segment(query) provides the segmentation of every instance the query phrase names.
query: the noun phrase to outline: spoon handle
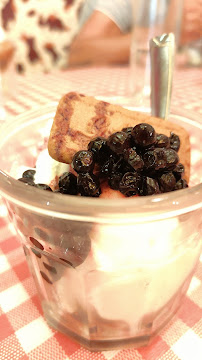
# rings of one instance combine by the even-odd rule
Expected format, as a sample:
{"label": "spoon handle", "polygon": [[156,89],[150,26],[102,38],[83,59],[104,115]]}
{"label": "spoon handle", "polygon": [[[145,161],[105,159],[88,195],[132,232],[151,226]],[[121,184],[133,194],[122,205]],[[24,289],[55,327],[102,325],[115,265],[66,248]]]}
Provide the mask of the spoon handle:
{"label": "spoon handle", "polygon": [[151,115],[166,119],[169,117],[172,88],[173,70],[174,66],[175,46],[175,37],[173,33],[165,34],[151,39],[150,42],[150,48],[151,70]]}

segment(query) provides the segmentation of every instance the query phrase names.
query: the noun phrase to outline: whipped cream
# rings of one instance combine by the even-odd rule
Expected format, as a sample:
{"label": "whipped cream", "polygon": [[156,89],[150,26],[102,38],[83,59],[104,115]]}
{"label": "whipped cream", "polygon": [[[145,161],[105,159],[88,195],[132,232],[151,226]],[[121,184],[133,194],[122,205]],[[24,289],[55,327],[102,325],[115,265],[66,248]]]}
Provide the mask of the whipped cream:
{"label": "whipped cream", "polygon": [[47,149],[44,149],[39,155],[36,162],[36,169],[35,167],[36,173],[34,179],[35,183],[51,184],[52,181],[57,177],[61,176],[64,172],[68,172],[70,167],[68,164],[66,164],[59,162],[55,160],[51,157],[50,156]]}
{"label": "whipped cream", "polygon": [[64,172],[68,172],[70,168],[70,165],[59,162],[50,157],[50,156],[47,149],[44,149],[44,150],[40,152],[36,161],[36,165],[35,168],[28,167],[24,165],[20,166],[16,163],[13,164],[11,171],[11,176],[12,176],[17,179],[21,178],[23,173],[24,172],[29,169],[32,169],[36,171],[35,175],[34,176],[34,181],[37,185],[37,183],[46,184],[50,186],[53,181],[61,176]]}

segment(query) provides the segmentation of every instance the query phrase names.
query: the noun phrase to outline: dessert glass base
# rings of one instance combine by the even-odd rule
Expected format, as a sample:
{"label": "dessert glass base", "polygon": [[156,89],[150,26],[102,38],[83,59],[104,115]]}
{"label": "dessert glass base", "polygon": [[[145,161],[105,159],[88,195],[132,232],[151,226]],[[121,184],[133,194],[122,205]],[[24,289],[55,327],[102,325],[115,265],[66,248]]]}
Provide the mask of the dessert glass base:
{"label": "dessert glass base", "polygon": [[50,304],[42,303],[43,310],[46,320],[50,326],[70,337],[91,351],[113,350],[123,348],[136,347],[136,348],[148,345],[152,340],[167,324],[174,316],[181,305],[183,303],[184,295],[187,291],[194,272],[192,272],[177,292],[164,307],[160,309],[155,313],[145,315],[140,322],[138,329],[132,337],[129,330],[125,325],[121,330],[121,322],[106,321],[98,317],[95,318],[94,324],[89,324],[87,319],[83,318],[79,318],[77,313],[71,315],[67,313],[60,316],[57,308],[51,308]]}
{"label": "dessert glass base", "polygon": [[[14,224],[22,245],[37,288],[45,318],[50,326],[64,333],[89,349],[95,351],[144,346],[172,319],[183,302],[201,252],[201,232],[200,225],[202,214],[201,204],[202,186],[200,182],[200,169],[198,157],[192,152],[190,188],[154,196],[119,199],[103,199],[64,195],[41,190],[17,181],[15,174],[22,165],[30,168],[34,167],[39,153],[46,145],[55,111],[57,105],[53,104],[37,110],[31,111],[17,118],[14,123],[1,126],[0,143],[1,156],[0,163],[0,192],[7,206],[10,219]],[[191,143],[200,144],[202,128],[200,124],[184,116],[171,115],[170,119],[183,126],[190,133]]]}

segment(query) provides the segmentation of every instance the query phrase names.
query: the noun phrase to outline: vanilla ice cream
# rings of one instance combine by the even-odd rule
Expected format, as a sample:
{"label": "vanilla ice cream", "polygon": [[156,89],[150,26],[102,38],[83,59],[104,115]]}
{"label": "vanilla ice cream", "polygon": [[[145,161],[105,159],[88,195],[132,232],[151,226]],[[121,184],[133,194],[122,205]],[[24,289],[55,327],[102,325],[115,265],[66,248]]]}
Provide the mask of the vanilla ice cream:
{"label": "vanilla ice cream", "polygon": [[41,183],[49,185],[56,177],[58,177],[64,173],[69,171],[69,165],[67,164],[62,163],[55,160],[51,157],[50,156],[47,149],[44,149],[39,155],[36,162],[36,173],[34,179],[35,183]]}
{"label": "vanilla ice cream", "polygon": [[[81,291],[79,298],[84,305],[84,293],[87,298],[89,320],[93,318],[92,322],[99,322],[100,317],[108,323],[110,321],[121,321],[126,323],[129,327],[131,336],[137,333],[143,318],[152,313],[156,313],[165,306],[184,284],[194,269],[197,261],[200,250],[200,242],[194,247],[187,249],[179,245],[183,240],[183,232],[178,219],[166,219],[158,222],[158,227],[156,222],[143,224],[127,225],[96,225],[91,234],[92,245],[91,252],[87,259],[79,266],[75,269],[80,283],[82,278],[83,286],[80,287]],[[65,278],[73,284],[76,276],[68,268],[61,279],[55,284],[61,303],[62,308],[72,312],[76,311],[76,307],[78,303],[74,302],[74,307],[69,308],[69,290],[65,285]],[[174,251],[174,242],[178,239],[179,247]],[[159,231],[156,233],[157,227]]]}

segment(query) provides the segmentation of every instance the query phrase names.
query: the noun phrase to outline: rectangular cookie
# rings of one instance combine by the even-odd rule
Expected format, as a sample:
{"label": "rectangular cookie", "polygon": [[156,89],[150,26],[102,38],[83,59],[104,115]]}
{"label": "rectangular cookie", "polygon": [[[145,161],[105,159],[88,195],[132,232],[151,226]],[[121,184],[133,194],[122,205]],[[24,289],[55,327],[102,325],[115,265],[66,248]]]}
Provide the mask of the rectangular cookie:
{"label": "rectangular cookie", "polygon": [[190,144],[189,135],[185,129],[178,125],[169,121],[158,118],[145,113],[129,110],[117,105],[110,104],[107,102],[98,100],[92,97],[79,94],[75,92],[69,92],[63,96],[59,102],[54,119],[50,134],[48,145],[48,150],[51,157],[60,162],[67,163],[71,163],[74,154],[80,150],[86,149],[90,140],[98,136],[102,136],[106,138],[111,134],[125,127],[133,127],[140,123],[148,123],[154,127],[157,133],[162,133],[169,136],[171,131],[178,135],[181,141],[181,145],[178,154],[181,162],[185,167],[185,178],[188,182],[190,174]]}

